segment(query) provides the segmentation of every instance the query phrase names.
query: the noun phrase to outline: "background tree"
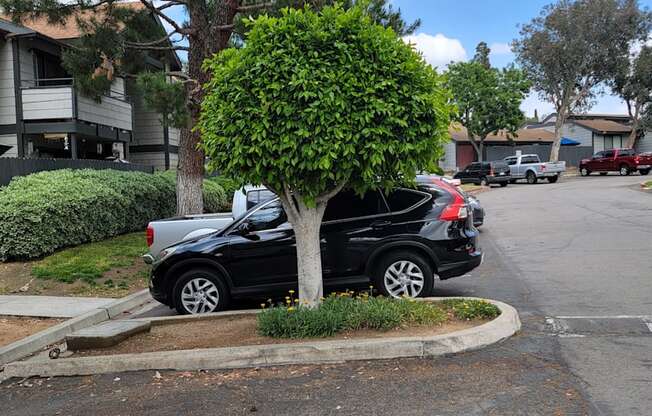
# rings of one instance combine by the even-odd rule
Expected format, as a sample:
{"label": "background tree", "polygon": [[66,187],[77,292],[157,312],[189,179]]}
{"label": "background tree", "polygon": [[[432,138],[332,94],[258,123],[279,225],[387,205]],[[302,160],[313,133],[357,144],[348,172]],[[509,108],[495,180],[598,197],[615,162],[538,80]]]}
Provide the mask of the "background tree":
{"label": "background tree", "polygon": [[474,56],[472,60],[481,64],[488,69],[491,67],[489,56],[491,51],[486,42],[482,41],[476,47]]}
{"label": "background tree", "polygon": [[490,50],[482,42],[477,49],[476,58],[469,62],[460,62],[449,65],[446,74],[446,84],[452,95],[452,101],[458,109],[453,118],[467,129],[468,137],[477,155],[479,161],[483,161],[484,142],[489,134],[505,129],[508,133],[514,133],[525,120],[519,106],[531,87],[521,70],[511,67],[500,70],[486,66]]}
{"label": "background tree", "polygon": [[604,84],[628,56],[632,44],[647,37],[649,29],[648,14],[640,9],[636,0],[562,0],[544,7],[540,15],[522,27],[519,38],[512,43],[517,57],[517,61],[526,72],[540,96],[553,104],[556,112],[555,135],[550,157],[551,161],[558,161],[561,138],[561,128],[571,113],[588,110],[592,105],[599,87]]}
{"label": "background tree", "polygon": [[322,217],[328,201],[346,186],[360,193],[373,188],[388,188],[406,180],[413,180],[416,171],[428,165],[446,138],[449,123],[447,97],[441,78],[414,50],[391,31],[373,23],[361,8],[324,7],[318,12],[307,10],[283,10],[281,18],[260,16],[252,26],[244,48],[227,50],[207,62],[206,67],[212,75],[203,106],[200,124],[204,149],[210,160],[210,167],[239,179],[244,183],[263,184],[279,196],[296,236],[299,292],[301,300],[313,306],[319,303],[323,291],[319,234]]}
{"label": "background tree", "polygon": [[648,112],[652,106],[652,47],[644,45],[639,53],[632,59],[625,59],[616,67],[617,71],[611,83],[613,91],[617,93],[626,103],[629,115],[632,121],[632,130],[628,139],[626,147],[633,148],[637,138],[643,131],[641,123],[644,114]]}

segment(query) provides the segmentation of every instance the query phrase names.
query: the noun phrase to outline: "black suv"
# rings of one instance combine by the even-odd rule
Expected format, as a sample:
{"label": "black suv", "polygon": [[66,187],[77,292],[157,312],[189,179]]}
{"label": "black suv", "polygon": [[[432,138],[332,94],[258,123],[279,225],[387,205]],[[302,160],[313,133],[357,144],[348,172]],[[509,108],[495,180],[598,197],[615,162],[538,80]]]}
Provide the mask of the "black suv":
{"label": "black suv", "polygon": [[[386,195],[381,192],[369,192],[361,198],[350,191],[343,191],[330,201],[325,212],[321,229],[323,276],[325,289],[366,287],[371,283],[385,295],[397,297],[430,296],[435,278],[446,279],[464,274],[481,264],[482,253],[477,245],[478,231],[474,228],[471,215],[463,197],[454,187],[440,181],[421,186],[419,190],[400,188]],[[226,309],[232,297],[275,296],[297,288],[296,245],[293,230],[277,197],[256,206],[224,229],[213,234],[175,245],[163,250],[153,265],[149,290],[155,299],[178,310],[182,314],[203,313]]]}
{"label": "black suv", "polygon": [[511,178],[509,165],[502,161],[495,161],[491,162],[474,162],[470,164],[464,169],[454,175],[454,178],[459,179],[463,183],[471,183],[486,186],[496,183],[503,187],[507,186]]}

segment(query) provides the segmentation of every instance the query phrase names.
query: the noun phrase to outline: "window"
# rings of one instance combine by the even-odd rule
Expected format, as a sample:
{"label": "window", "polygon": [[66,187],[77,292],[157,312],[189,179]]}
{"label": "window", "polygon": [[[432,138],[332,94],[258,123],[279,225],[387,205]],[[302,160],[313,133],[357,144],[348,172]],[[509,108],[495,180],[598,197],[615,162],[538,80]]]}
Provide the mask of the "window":
{"label": "window", "polygon": [[399,189],[392,192],[387,196],[387,203],[391,212],[397,212],[402,211],[411,207],[415,205],[426,197],[425,195],[412,191],[403,189]]}
{"label": "window", "polygon": [[250,224],[251,231],[260,231],[274,229],[287,222],[287,217],[281,204],[280,200],[276,200],[259,209],[249,216],[246,220]]}
{"label": "window", "polygon": [[260,190],[254,190],[247,192],[247,204],[246,209],[248,210],[262,202],[265,202],[274,198],[276,194],[266,189]]}
{"label": "window", "polygon": [[613,136],[609,135],[605,135],[604,138],[604,148],[608,149],[612,149],[614,146],[613,140]]}
{"label": "window", "polygon": [[614,150],[603,151],[603,157],[606,158],[610,158],[614,157],[615,152],[614,151]]}
{"label": "window", "polygon": [[595,159],[603,158],[604,156],[605,151],[601,151],[596,153],[595,154],[593,157]]}
{"label": "window", "polygon": [[619,156],[622,157],[635,156],[635,154],[634,150],[630,149],[624,149],[619,151]]}
{"label": "window", "polygon": [[323,221],[329,221],[353,218],[382,214],[388,212],[387,207],[383,198],[378,191],[371,191],[366,193],[362,198],[351,190],[346,190],[341,192],[329,201],[324,216]]}
{"label": "window", "polygon": [[528,156],[523,156],[521,160],[521,164],[536,163],[540,163],[539,157],[535,155],[532,155]]}
{"label": "window", "polygon": [[474,162],[467,166],[466,170],[469,171],[479,171],[480,169],[480,163]]}
{"label": "window", "polygon": [[511,158],[506,158],[504,159],[508,166],[509,165],[515,165],[517,162],[517,158],[515,157],[509,157]]}

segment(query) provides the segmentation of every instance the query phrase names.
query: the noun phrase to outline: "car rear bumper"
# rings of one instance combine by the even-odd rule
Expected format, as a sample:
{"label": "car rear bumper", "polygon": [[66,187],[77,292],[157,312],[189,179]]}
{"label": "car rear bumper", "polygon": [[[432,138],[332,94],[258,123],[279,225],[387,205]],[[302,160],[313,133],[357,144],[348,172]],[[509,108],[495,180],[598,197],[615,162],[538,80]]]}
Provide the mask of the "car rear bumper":
{"label": "car rear bumper", "polygon": [[500,175],[488,176],[487,179],[489,183],[500,183],[507,182],[512,179],[510,175],[508,174],[504,174],[506,175]]}
{"label": "car rear bumper", "polygon": [[443,280],[463,275],[469,272],[477,267],[482,263],[484,254],[482,251],[478,250],[472,253],[468,259],[464,261],[444,264],[439,267],[438,272],[439,278]]}

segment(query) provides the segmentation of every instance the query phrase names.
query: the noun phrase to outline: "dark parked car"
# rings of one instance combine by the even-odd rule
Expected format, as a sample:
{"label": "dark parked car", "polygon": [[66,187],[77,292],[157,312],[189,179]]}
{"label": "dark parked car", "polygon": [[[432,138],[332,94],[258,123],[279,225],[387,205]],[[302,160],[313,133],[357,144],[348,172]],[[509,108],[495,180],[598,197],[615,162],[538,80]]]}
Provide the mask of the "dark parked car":
{"label": "dark parked car", "polygon": [[633,149],[611,149],[598,152],[590,159],[583,159],[580,163],[579,169],[582,176],[587,176],[594,172],[598,172],[602,175],[607,175],[609,171],[619,172],[623,177],[638,170],[641,175],[648,175],[652,167],[652,157],[641,154],[637,155]]}
{"label": "dark parked car", "polygon": [[484,186],[488,186],[492,184],[500,184],[500,186],[504,187],[508,185],[511,179],[509,166],[503,161],[494,161],[492,162],[474,162],[470,164],[465,168],[454,175],[454,178],[458,179],[463,183],[471,183]]}
{"label": "dark parked car", "polygon": [[[478,245],[478,230],[473,226],[465,199],[453,186],[441,181],[418,190],[399,188],[387,195],[377,191],[367,193],[361,198],[349,190],[342,192],[329,201],[321,229],[323,276],[325,289],[366,287],[371,283],[386,296],[407,297],[430,296],[435,278],[446,279],[465,274],[479,265],[483,255]],[[276,296],[297,287],[296,245],[293,230],[279,201],[275,198],[256,206],[224,229],[213,234],[177,244],[162,251],[153,264],[150,282],[150,292],[155,299],[178,310],[182,314],[211,312],[227,308],[232,297]]]}

